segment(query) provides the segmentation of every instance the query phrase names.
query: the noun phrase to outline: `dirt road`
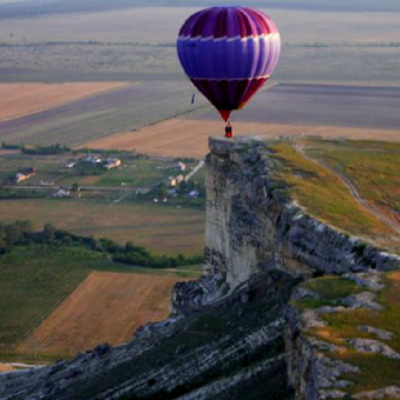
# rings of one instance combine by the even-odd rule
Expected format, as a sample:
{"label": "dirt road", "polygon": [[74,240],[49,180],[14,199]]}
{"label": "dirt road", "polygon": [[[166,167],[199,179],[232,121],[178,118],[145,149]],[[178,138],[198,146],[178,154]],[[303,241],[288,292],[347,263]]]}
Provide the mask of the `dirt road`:
{"label": "dirt road", "polygon": [[354,182],[347,176],[343,173],[333,168],[329,165],[320,160],[312,158],[307,154],[303,145],[299,142],[295,142],[294,147],[298,153],[308,160],[317,164],[323,168],[327,169],[338,177],[345,186],[346,186],[354,200],[364,208],[365,210],[373,215],[382,222],[391,228],[400,235],[400,225],[391,219],[386,215],[372,205],[365,199],[361,195],[358,190]]}

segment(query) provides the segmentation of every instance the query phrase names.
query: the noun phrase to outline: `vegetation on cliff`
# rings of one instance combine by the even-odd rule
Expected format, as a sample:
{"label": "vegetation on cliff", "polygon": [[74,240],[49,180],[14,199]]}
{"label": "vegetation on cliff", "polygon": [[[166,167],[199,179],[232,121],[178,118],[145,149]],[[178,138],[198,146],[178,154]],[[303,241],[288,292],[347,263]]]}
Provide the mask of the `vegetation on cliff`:
{"label": "vegetation on cliff", "polygon": [[[348,395],[379,390],[389,387],[400,386],[400,295],[399,291],[400,273],[396,272],[382,274],[350,275],[346,277],[324,277],[309,281],[301,285],[302,290],[308,290],[308,299],[294,301],[291,303],[303,313],[308,313],[311,309],[315,315],[314,326],[304,332],[307,336],[315,338],[327,344],[324,355],[332,359],[342,361],[357,368],[358,372],[344,373],[340,378],[351,382],[341,389]],[[393,398],[389,395],[381,398]],[[370,398],[366,396],[360,398]]]}
{"label": "vegetation on cliff", "polygon": [[353,142],[346,140],[333,140],[303,139],[295,142],[280,141],[269,145],[281,165],[277,176],[286,183],[286,193],[310,214],[334,228],[395,251],[400,252],[398,243],[400,236],[400,195],[398,190],[400,173],[398,159],[400,152],[399,145],[380,142]]}

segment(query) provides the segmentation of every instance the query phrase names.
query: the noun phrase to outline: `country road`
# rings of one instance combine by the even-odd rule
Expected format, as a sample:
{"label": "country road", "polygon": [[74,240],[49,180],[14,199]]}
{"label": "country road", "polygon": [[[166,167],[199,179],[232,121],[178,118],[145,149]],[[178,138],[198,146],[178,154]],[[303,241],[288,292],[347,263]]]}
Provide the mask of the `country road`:
{"label": "country road", "polygon": [[204,165],[205,164],[204,160],[203,160],[185,177],[185,181],[188,182]]}
{"label": "country road", "polygon": [[378,219],[399,234],[400,234],[400,224],[397,223],[384,214],[378,209],[371,205],[367,200],[362,197],[353,181],[347,176],[339,171],[336,170],[326,163],[320,160],[310,157],[306,152],[303,145],[299,142],[295,142],[294,147],[297,152],[303,157],[308,160],[328,170],[337,176],[347,188],[355,201],[368,212],[375,216]]}

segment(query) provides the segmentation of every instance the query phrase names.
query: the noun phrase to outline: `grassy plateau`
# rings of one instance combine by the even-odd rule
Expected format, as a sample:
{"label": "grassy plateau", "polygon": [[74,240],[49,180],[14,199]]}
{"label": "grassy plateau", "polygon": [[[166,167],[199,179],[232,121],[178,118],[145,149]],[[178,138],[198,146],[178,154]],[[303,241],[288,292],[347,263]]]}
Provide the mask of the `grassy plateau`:
{"label": "grassy plateau", "polygon": [[[398,144],[379,142],[366,142],[342,140],[329,141],[305,139],[297,142],[277,142],[271,146],[274,156],[281,160],[283,166],[280,172],[280,177],[287,185],[286,191],[303,207],[314,216],[337,229],[365,239],[396,252],[400,252],[398,226],[385,218],[393,214],[393,221],[396,221],[397,209],[397,203],[400,199],[396,186],[397,178],[396,173],[399,167],[399,159],[396,155]],[[344,180],[342,173],[346,179],[350,178],[355,188],[359,193],[360,198],[356,198]],[[299,145],[303,150],[299,151]]]}

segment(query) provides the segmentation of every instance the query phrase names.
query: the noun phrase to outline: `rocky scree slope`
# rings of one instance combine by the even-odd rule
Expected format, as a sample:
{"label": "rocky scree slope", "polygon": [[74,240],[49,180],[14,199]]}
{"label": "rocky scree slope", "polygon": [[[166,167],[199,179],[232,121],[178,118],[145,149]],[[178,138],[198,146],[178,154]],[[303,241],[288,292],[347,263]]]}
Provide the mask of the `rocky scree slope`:
{"label": "rocky scree slope", "polygon": [[[285,195],[284,185],[275,178],[279,165],[265,142],[248,139],[240,140],[210,139],[211,151],[206,160],[207,170],[207,221],[204,275],[199,281],[177,284],[172,295],[172,312],[170,318],[162,323],[148,325],[139,330],[132,342],[113,348],[105,344],[70,361],[62,361],[48,367],[0,375],[0,399],[30,400],[49,399],[239,399],[320,399],[327,395],[320,373],[310,374],[314,367],[314,345],[312,341],[303,346],[308,335],[301,322],[300,309],[294,302],[299,298],[299,289],[293,290],[303,281],[314,276],[365,273],[372,270],[374,275],[396,268],[399,262],[397,258],[340,233],[307,215]],[[332,395],[339,395],[333,390]]]}

